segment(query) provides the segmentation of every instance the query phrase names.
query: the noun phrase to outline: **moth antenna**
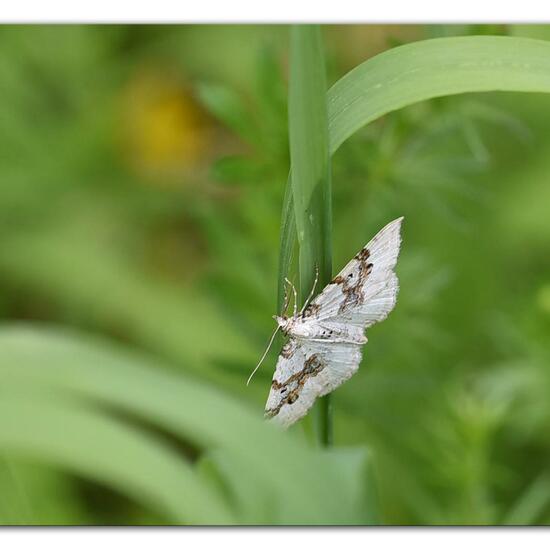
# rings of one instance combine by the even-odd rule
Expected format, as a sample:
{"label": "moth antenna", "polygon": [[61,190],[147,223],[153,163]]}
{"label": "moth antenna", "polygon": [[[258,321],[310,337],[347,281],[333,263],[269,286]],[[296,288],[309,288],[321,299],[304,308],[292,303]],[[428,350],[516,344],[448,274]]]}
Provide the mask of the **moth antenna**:
{"label": "moth antenna", "polygon": [[297,314],[297,309],[298,305],[297,298],[297,291],[293,283],[290,281],[285,276],[285,281],[289,284],[292,289],[294,296],[294,318]]}
{"label": "moth antenna", "polygon": [[314,281],[313,286],[308,297],[304,303],[302,309],[300,310],[300,314],[302,314],[313,296],[318,282],[319,274],[319,269],[317,265],[316,268],[316,273]]}
{"label": "moth antenna", "polygon": [[286,282],[286,278],[285,277],[284,286],[284,301],[282,309],[281,313],[280,311],[281,316],[284,316],[288,307],[290,300],[290,296],[288,291]]}
{"label": "moth antenna", "polygon": [[247,381],[246,385],[248,386],[252,378],[266,357],[278,331],[281,327],[278,325],[272,335],[269,342],[267,347],[258,363],[250,375]]}

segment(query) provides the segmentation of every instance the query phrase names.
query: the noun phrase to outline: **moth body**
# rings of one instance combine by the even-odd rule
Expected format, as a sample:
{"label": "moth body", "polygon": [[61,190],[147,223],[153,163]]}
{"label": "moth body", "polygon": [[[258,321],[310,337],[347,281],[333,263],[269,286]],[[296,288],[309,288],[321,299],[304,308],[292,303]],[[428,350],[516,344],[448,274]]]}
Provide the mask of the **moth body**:
{"label": "moth body", "polygon": [[339,323],[321,321],[313,317],[304,316],[299,314],[291,317],[275,317],[279,326],[285,335],[298,340],[306,339],[310,341],[330,341],[336,343],[365,344],[367,340],[363,330],[360,328]]}
{"label": "moth body", "polygon": [[289,317],[276,317],[277,322],[284,334],[288,336],[293,336],[297,338],[313,338],[316,336],[317,328],[313,322],[312,324],[311,319],[304,318],[302,315],[297,314],[297,315]]}

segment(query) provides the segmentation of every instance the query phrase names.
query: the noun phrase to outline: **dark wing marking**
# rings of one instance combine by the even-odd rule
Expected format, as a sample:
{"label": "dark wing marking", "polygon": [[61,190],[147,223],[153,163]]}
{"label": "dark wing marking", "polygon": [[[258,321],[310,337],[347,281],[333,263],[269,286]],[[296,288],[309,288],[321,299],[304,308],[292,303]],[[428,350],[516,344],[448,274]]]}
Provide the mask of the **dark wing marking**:
{"label": "dark wing marking", "polygon": [[[326,395],[352,376],[357,369],[361,360],[361,348],[359,344],[297,340],[291,337],[279,357],[265,411],[266,417],[285,427],[289,426],[304,416],[311,407],[318,396]],[[283,353],[287,346],[293,350],[293,354]]]}
{"label": "dark wing marking", "polygon": [[319,321],[325,320],[338,323],[349,324],[365,328],[385,318],[395,305],[398,288],[398,280],[393,270],[395,266],[401,243],[400,230],[403,218],[399,218],[385,226],[342,270],[312,302],[306,312],[307,316],[309,311]]}

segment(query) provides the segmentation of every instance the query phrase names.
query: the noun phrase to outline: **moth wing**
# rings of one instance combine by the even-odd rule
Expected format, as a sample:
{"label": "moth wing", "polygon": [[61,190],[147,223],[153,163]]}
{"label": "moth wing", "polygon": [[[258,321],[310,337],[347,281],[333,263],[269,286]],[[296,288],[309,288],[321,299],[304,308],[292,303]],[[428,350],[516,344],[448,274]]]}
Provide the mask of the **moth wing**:
{"label": "moth wing", "polygon": [[[344,268],[311,303],[306,310],[305,316],[335,332],[334,336],[327,336],[325,340],[317,339],[310,340],[290,338],[279,356],[266,407],[266,416],[283,427],[287,427],[305,416],[317,398],[331,392],[357,372],[362,357],[363,329],[385,318],[395,305],[398,288],[398,279],[393,271],[398,257],[401,240],[400,233],[402,217],[386,225]],[[342,341],[342,333],[353,337],[347,341]]]}
{"label": "moth wing", "polygon": [[331,392],[348,379],[357,371],[362,358],[361,345],[357,344],[329,341],[324,342],[290,339],[283,348],[278,360],[265,410],[266,417],[271,418],[273,422],[284,427],[289,426],[307,414],[317,398]]}
{"label": "moth wing", "polygon": [[336,323],[349,324],[365,328],[386,318],[395,305],[399,286],[394,270],[400,249],[401,239],[400,233],[403,216],[391,222],[378,232],[375,236],[341,271],[312,302],[305,313],[314,312],[317,321],[331,321]]}

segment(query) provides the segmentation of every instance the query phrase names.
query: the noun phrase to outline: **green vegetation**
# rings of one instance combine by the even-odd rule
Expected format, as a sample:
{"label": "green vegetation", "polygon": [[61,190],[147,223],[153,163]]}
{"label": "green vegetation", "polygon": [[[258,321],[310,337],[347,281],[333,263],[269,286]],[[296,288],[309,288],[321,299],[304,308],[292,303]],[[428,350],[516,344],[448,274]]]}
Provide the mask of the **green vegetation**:
{"label": "green vegetation", "polygon": [[[13,26],[0,28],[0,286],[0,524],[393,524],[550,524],[548,449],[550,372],[549,185],[550,44],[548,27],[423,27],[141,26]],[[405,214],[403,251],[397,268],[402,287],[396,309],[385,322],[371,329],[361,371],[319,405],[315,431],[309,417],[284,434],[263,421],[262,415],[278,349],[274,348],[248,388],[245,383],[273,327],[271,316],[281,308],[284,276],[299,282],[302,300],[311,288],[318,266],[322,286],[383,224]]]}

